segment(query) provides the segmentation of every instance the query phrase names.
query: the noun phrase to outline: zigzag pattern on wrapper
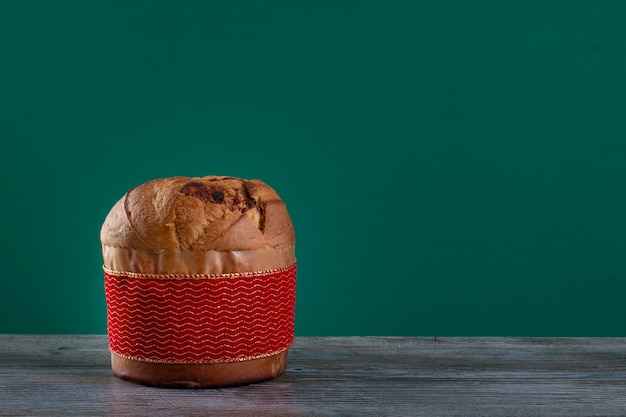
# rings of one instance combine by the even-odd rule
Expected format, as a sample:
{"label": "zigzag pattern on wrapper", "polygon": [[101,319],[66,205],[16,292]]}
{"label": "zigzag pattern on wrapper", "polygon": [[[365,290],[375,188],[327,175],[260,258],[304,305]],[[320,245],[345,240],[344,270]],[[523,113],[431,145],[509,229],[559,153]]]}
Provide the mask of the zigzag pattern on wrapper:
{"label": "zigzag pattern on wrapper", "polygon": [[164,278],[104,270],[109,340],[111,352],[126,358],[149,362],[170,363],[217,363],[242,361],[270,356],[287,350],[293,342],[294,326],[296,268],[295,264],[281,269],[236,275],[228,274],[222,279],[214,275],[209,277],[197,276]]}

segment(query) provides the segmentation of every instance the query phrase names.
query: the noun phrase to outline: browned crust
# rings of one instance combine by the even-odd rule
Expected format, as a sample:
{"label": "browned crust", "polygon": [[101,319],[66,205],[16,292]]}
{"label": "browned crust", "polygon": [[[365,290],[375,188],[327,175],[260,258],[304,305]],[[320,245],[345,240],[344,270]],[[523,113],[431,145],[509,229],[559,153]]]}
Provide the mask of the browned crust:
{"label": "browned crust", "polygon": [[112,371],[120,378],[144,385],[160,387],[185,388],[210,388],[245,385],[263,381],[277,377],[285,371],[288,353],[285,351],[272,356],[240,362],[205,364],[170,364],[146,362],[123,358],[112,353],[111,357]]}
{"label": "browned crust", "polygon": [[152,180],[132,189],[125,194],[110,211],[101,229],[101,242],[106,246],[149,250],[156,253],[178,251],[224,251],[261,249],[268,246],[273,248],[293,245],[295,241],[293,226],[284,203],[273,189],[259,180],[246,180],[228,177],[207,176],[200,178],[178,177]]}

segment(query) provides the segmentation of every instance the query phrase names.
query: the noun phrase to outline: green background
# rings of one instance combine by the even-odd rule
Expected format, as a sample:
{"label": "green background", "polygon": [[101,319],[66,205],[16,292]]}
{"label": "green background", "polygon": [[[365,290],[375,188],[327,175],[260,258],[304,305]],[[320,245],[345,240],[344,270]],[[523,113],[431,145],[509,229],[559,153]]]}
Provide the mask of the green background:
{"label": "green background", "polygon": [[129,188],[156,177],[217,174],[262,179],[274,187],[287,203],[296,228],[299,265],[296,331],[298,335],[437,335],[626,336],[626,2],[618,1],[179,1],[1,1],[0,6],[0,116],[2,199],[0,211],[1,254],[0,333],[102,333],[106,331],[99,230],[107,211]]}

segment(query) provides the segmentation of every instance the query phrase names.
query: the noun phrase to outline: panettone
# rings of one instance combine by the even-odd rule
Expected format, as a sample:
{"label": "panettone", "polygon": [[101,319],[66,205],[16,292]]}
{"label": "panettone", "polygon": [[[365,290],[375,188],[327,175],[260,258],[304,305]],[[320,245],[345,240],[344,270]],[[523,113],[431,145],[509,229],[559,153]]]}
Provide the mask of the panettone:
{"label": "panettone", "polygon": [[121,378],[148,385],[182,387],[213,387],[239,385],[271,379],[285,370],[288,349],[293,340],[295,293],[295,238],[294,229],[285,204],[271,187],[258,180],[246,180],[229,177],[208,176],[201,178],[177,177],[150,181],[128,191],[111,209],[100,231],[104,264],[109,339],[113,372]]}

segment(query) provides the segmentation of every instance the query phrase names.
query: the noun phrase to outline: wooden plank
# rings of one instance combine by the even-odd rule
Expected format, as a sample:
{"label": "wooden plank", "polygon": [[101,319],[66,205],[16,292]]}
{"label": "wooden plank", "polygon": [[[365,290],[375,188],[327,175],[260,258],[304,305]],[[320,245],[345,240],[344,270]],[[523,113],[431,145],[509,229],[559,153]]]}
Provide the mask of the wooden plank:
{"label": "wooden plank", "polygon": [[0,335],[0,415],[63,416],[106,415],[196,416],[217,415],[240,416],[334,416],[349,415],[372,416],[474,416],[495,415],[518,416],[611,416],[626,415],[626,339],[614,338],[397,338],[390,337],[298,338],[291,351],[286,374],[275,380],[244,387],[223,389],[187,390],[149,388],[123,381],[111,375],[105,336],[42,335]]}

